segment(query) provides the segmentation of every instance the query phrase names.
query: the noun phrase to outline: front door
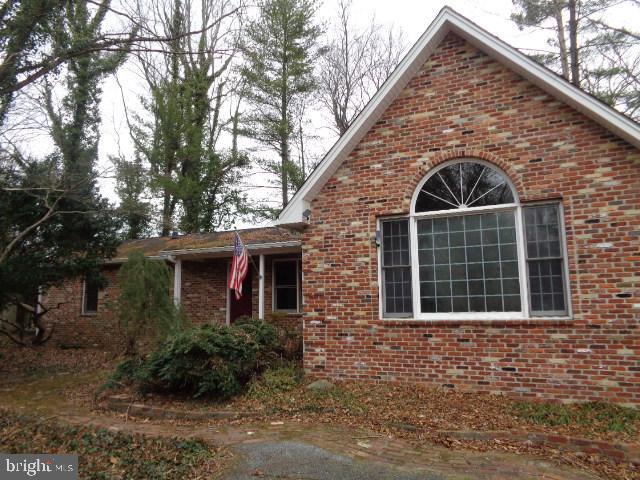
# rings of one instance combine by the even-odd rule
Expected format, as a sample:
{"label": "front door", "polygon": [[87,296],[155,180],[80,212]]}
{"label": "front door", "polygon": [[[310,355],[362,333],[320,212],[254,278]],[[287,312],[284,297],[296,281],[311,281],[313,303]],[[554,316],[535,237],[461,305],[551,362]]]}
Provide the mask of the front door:
{"label": "front door", "polygon": [[244,316],[252,317],[252,272],[250,268],[243,283],[242,292],[242,297],[237,301],[234,290],[229,290],[228,293],[230,300],[230,323],[232,323],[238,318]]}

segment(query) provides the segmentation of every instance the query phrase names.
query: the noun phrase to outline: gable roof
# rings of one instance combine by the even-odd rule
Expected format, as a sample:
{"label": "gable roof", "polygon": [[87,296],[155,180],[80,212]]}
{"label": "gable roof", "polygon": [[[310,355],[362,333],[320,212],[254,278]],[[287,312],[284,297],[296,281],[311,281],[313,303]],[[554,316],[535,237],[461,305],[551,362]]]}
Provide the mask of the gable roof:
{"label": "gable roof", "polygon": [[596,98],[575,86],[554,72],[538,63],[461,15],[449,7],[444,7],[386,81],[358,116],[348,130],[338,140],[279,215],[273,224],[292,224],[304,222],[303,213],[309,207],[310,203],[350,153],[432,54],[446,35],[451,32],[457,35],[542,89],[585,115],[636,147],[640,148],[640,125]]}

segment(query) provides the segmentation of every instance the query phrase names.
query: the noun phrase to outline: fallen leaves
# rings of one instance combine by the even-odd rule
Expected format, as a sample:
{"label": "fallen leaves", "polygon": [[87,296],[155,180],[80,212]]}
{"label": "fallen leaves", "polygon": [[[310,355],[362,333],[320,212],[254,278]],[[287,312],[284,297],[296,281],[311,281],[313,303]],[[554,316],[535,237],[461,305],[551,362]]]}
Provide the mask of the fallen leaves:
{"label": "fallen leaves", "polygon": [[[105,479],[126,478],[132,480],[145,480],[153,478],[188,478],[196,480],[208,479],[221,470],[222,463],[227,457],[223,451],[202,441],[151,437],[110,431],[102,428],[83,426],[71,426],[51,420],[45,421],[33,417],[18,415],[5,410],[0,410],[0,451],[11,453],[42,452],[51,453],[77,453],[79,457],[79,468],[80,478],[93,479]],[[22,435],[9,435],[18,427]]]}

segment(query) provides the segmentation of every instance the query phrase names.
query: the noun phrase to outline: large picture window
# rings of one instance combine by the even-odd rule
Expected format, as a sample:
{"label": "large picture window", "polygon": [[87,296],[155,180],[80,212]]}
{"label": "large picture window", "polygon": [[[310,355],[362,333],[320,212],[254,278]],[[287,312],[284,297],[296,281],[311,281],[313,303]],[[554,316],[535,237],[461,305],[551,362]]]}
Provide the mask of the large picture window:
{"label": "large picture window", "polygon": [[522,207],[506,175],[488,163],[477,161],[455,161],[435,170],[419,185],[413,200],[412,212],[409,217],[381,220],[381,271],[383,316],[390,318],[412,317],[426,319],[472,318],[489,319],[568,315],[566,270],[559,204],[545,204]]}

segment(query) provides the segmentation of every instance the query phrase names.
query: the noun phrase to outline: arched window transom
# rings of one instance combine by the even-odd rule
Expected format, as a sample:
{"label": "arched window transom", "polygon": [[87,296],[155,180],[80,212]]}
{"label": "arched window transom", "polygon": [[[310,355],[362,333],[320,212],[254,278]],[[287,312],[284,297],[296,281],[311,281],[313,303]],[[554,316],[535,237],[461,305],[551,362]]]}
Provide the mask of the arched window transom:
{"label": "arched window transom", "polygon": [[415,213],[444,210],[515,203],[515,198],[510,183],[505,175],[493,167],[486,164],[472,161],[459,161],[447,165],[437,170],[428,177],[421,187],[417,196],[414,209]]}
{"label": "arched window transom", "polygon": [[389,318],[449,319],[474,318],[490,320],[504,318],[524,318],[550,316],[565,316],[569,315],[566,256],[560,203],[550,202],[521,206],[509,178],[495,166],[480,160],[461,159],[443,165],[429,173],[414,192],[411,215],[380,220],[382,316]]}

